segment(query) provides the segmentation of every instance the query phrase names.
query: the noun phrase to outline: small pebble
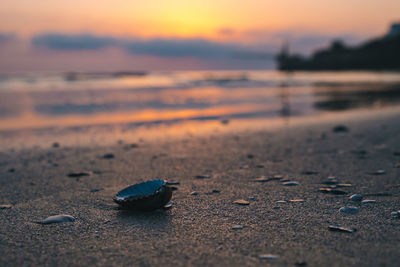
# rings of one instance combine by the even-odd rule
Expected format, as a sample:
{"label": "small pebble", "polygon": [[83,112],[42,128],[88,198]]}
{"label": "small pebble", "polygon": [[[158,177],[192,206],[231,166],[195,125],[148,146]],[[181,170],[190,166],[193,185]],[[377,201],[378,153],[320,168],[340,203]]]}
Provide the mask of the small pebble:
{"label": "small pebble", "polygon": [[352,214],[356,214],[360,211],[359,210],[357,207],[351,206],[345,206],[347,207],[343,207],[339,209],[340,212]]}
{"label": "small pebble", "polygon": [[296,181],[288,181],[283,183],[282,184],[282,185],[287,186],[297,186],[300,184]]}
{"label": "small pebble", "polygon": [[362,200],[361,203],[364,204],[372,204],[376,203],[376,200],[366,199],[364,200]]}
{"label": "small pebble", "polygon": [[76,178],[84,176],[89,176],[93,174],[92,172],[88,171],[80,171],[78,172],[71,172],[67,174],[67,176],[72,178]]}
{"label": "small pebble", "polygon": [[94,188],[89,191],[93,193],[96,192],[103,190],[103,188]]}
{"label": "small pebble", "polygon": [[278,258],[278,257],[277,255],[269,254],[264,254],[257,256],[260,258],[258,259],[265,260],[273,260]]}
{"label": "small pebble", "polygon": [[384,170],[378,170],[374,172],[372,172],[369,174],[376,175],[382,175],[386,174],[386,171]]}
{"label": "small pebble", "polygon": [[320,172],[310,170],[308,171],[303,171],[302,174],[305,175],[315,175],[319,173]]}
{"label": "small pebble", "polygon": [[337,231],[349,233],[353,233],[357,230],[356,229],[342,226],[338,225],[332,225],[328,226],[328,228],[330,231]]}
{"label": "small pebble", "polygon": [[179,181],[169,180],[166,182],[166,185],[180,185],[180,182]]}
{"label": "small pebble", "polygon": [[11,209],[12,207],[12,205],[10,204],[0,204],[0,210]]}
{"label": "small pebble", "polygon": [[323,193],[328,193],[336,195],[343,195],[347,194],[347,192],[339,189],[325,188],[320,188],[319,191]]}
{"label": "small pebble", "polygon": [[51,145],[55,148],[61,147],[59,146],[61,145],[57,142],[55,142]]}
{"label": "small pebble", "polygon": [[343,125],[339,125],[335,126],[332,130],[334,133],[343,133],[348,132],[350,131],[348,127]]}
{"label": "small pebble", "polygon": [[103,159],[113,159],[115,157],[113,153],[108,153],[103,155]]}
{"label": "small pebble", "polygon": [[330,179],[321,183],[329,185],[335,185],[339,183],[339,181],[334,179]]}
{"label": "small pebble", "polygon": [[64,222],[74,222],[75,220],[75,218],[69,215],[53,215],[55,216],[51,216],[38,223],[43,224],[61,223]]}
{"label": "small pebble", "polygon": [[238,199],[238,200],[233,201],[233,204],[243,205],[247,205],[251,204],[247,201],[242,199]]}
{"label": "small pebble", "polygon": [[231,229],[236,230],[240,230],[244,228],[242,225],[235,225],[231,227],[233,228]]}
{"label": "small pebble", "polygon": [[216,194],[220,193],[222,191],[215,189],[211,191],[206,193],[207,195]]}
{"label": "small pebble", "polygon": [[350,196],[349,199],[349,200],[353,201],[358,202],[362,200],[363,196],[359,194],[354,194]]}
{"label": "small pebble", "polygon": [[209,175],[196,175],[195,178],[198,179],[207,179],[212,177]]}

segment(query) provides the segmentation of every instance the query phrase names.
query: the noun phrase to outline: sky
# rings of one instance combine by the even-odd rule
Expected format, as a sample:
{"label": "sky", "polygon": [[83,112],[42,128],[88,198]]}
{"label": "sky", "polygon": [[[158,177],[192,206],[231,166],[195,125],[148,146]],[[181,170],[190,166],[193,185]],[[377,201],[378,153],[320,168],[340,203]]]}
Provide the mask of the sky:
{"label": "sky", "polygon": [[186,0],[153,0],[139,1],[117,0],[71,0],[67,1],[51,0],[0,0],[0,72],[37,71],[85,71],[197,69],[260,69],[273,67],[273,56],[280,48],[284,42],[289,42],[292,51],[309,54],[316,49],[327,46],[331,40],[339,38],[350,44],[356,44],[368,39],[385,34],[390,24],[400,20],[400,0],[337,0],[333,1],[317,0]]}

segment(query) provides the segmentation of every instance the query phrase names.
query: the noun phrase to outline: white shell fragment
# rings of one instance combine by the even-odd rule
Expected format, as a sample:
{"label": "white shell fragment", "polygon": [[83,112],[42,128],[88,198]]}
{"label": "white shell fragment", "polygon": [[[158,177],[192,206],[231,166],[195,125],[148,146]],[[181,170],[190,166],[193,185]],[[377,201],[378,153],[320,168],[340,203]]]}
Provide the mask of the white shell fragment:
{"label": "white shell fragment", "polygon": [[233,204],[243,205],[247,205],[251,204],[247,201],[242,199],[238,199],[238,200],[233,201]]}
{"label": "white shell fragment", "polygon": [[300,184],[296,181],[288,181],[283,183],[282,184],[282,185],[287,186],[297,186]]}
{"label": "white shell fragment", "polygon": [[76,219],[72,216],[68,215],[55,215],[47,218],[40,222],[38,223],[43,224],[61,223],[64,222],[74,222],[75,220]]}
{"label": "white shell fragment", "polygon": [[336,231],[348,233],[352,233],[356,232],[356,229],[348,227],[337,225],[331,225],[327,228],[331,231]]}
{"label": "white shell fragment", "polygon": [[277,255],[269,254],[262,254],[258,256],[260,258],[258,259],[265,260],[273,260],[278,258],[278,256]]}
{"label": "white shell fragment", "polygon": [[376,203],[376,200],[366,199],[361,202],[363,204],[372,204]]}
{"label": "white shell fragment", "polygon": [[255,179],[253,180],[256,182],[266,182],[270,181],[270,179],[263,176]]}

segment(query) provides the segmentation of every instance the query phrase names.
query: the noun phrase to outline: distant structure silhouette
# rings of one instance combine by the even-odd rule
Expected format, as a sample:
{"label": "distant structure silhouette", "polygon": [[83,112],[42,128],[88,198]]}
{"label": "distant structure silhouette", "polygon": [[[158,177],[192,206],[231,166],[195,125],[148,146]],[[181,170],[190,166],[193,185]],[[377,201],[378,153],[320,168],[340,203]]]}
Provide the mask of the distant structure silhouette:
{"label": "distant structure silhouette", "polygon": [[393,23],[391,27],[389,33],[388,32],[387,37],[392,38],[392,37],[396,37],[400,36],[400,23]]}
{"label": "distant structure silhouette", "polygon": [[354,47],[347,46],[340,40],[334,40],[328,49],[316,51],[309,58],[298,54],[290,54],[288,42],[284,44],[281,51],[276,57],[279,70],[290,71],[298,70],[313,71],[319,71],[330,70],[334,71],[347,70],[400,70],[400,23],[394,23],[391,27],[388,33],[383,37],[374,39]]}

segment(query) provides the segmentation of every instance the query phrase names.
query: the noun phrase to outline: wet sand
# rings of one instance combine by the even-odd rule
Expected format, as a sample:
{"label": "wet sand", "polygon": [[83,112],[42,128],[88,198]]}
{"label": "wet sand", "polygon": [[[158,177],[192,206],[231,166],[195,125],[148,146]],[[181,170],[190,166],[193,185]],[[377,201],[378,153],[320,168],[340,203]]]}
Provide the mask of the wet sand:
{"label": "wet sand", "polygon": [[[390,213],[400,209],[400,168],[394,167],[399,161],[400,111],[372,115],[368,113],[358,118],[342,116],[340,120],[284,126],[271,129],[215,133],[199,136],[185,136],[174,140],[150,141],[137,141],[138,147],[129,147],[130,143],[120,142],[110,146],[64,146],[48,148],[32,148],[21,150],[7,150],[0,153],[0,204],[12,204],[12,209],[0,209],[0,266],[186,266],[195,265],[252,266],[257,265],[292,266],[296,264],[311,266],[398,266],[400,253],[400,220]],[[174,207],[170,210],[145,213],[120,211],[112,200],[113,195],[124,187],[141,181],[156,178],[173,180],[181,182],[173,196]],[[335,176],[340,182],[353,185],[339,189],[349,192],[345,195],[324,194],[318,191],[329,176]],[[69,214],[76,218],[75,222],[44,225],[34,223],[55,214]],[[299,186],[283,186],[281,181],[257,182],[252,180],[261,176],[269,177],[279,175],[299,182]],[[375,194],[364,198],[377,200],[372,204],[350,203],[348,198],[352,193]],[[333,223],[358,229],[355,233],[332,232],[327,229]],[[68,177],[68,172],[81,170],[93,171],[93,175],[77,179]],[[359,214],[343,214],[338,209],[347,205],[358,206]],[[331,129],[338,124],[345,124],[351,131],[336,133]],[[250,205],[242,206],[231,203],[238,198],[249,201]],[[304,199],[304,202],[277,203],[278,200]],[[262,254],[278,255],[277,259],[259,259]],[[101,158],[105,153],[112,153],[116,156],[111,159]],[[372,175],[376,170],[386,170],[386,175]],[[196,179],[195,175],[210,175],[212,178]],[[232,230],[233,225],[242,225],[244,229]],[[318,174],[304,174],[311,171]]]}

